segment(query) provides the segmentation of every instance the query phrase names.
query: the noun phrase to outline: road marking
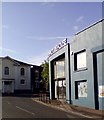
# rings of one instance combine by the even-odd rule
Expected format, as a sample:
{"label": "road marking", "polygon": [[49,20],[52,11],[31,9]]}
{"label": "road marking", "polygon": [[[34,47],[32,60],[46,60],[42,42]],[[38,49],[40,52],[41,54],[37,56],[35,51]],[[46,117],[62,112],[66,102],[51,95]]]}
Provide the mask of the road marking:
{"label": "road marking", "polygon": [[25,109],[18,106],[15,107],[17,108],[30,114],[34,115],[36,114]]}

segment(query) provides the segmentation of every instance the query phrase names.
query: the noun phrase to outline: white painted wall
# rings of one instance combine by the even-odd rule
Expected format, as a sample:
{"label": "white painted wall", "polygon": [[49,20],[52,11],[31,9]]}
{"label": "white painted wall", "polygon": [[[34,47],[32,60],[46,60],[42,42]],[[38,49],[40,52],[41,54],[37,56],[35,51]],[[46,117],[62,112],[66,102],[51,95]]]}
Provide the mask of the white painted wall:
{"label": "white painted wall", "polygon": [[[7,59],[2,59],[2,78],[15,79],[15,70],[13,64],[14,64],[11,60]],[[4,73],[4,69],[5,67],[9,67],[9,75],[5,75]]]}
{"label": "white painted wall", "polygon": [[19,86],[19,67],[18,66],[14,66],[15,70],[15,76],[14,89],[17,90],[18,90]]}
{"label": "white painted wall", "polygon": [[[3,59],[2,60],[2,65],[0,61],[0,68],[1,66],[0,72],[1,82],[3,78],[8,79],[14,79],[14,81],[12,85],[12,88],[15,90],[30,90],[31,88],[31,75],[30,71],[31,67],[30,66],[22,65],[17,65],[15,64],[14,66],[14,62],[9,59],[5,59],[7,58]],[[5,75],[4,73],[4,69],[5,67],[9,67],[9,75]],[[25,70],[25,75],[23,76],[21,76],[21,71],[20,73],[21,68],[24,68]],[[21,84],[20,81],[22,79],[24,79],[26,81],[25,84]]]}
{"label": "white painted wall", "polygon": [[[20,65],[22,66],[15,66],[17,67],[16,70],[17,71],[16,76],[16,81],[14,82],[18,85],[14,85],[17,87],[15,87],[16,89],[25,90],[30,90],[31,88],[31,80],[30,75],[31,77],[30,72],[30,66],[26,66]],[[21,76],[20,72],[21,68],[24,68],[25,70],[25,75]],[[21,84],[20,82],[22,78],[23,79],[25,80],[25,84]]]}

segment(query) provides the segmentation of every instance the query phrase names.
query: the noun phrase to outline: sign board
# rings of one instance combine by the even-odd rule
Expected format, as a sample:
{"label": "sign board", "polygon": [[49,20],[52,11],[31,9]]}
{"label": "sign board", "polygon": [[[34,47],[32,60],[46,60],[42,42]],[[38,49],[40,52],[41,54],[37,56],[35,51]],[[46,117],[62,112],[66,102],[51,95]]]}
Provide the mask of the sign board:
{"label": "sign board", "polygon": [[50,52],[48,56],[48,58],[52,55],[57,51],[63,47],[67,44],[67,38],[65,39],[53,48]]}
{"label": "sign board", "polygon": [[100,86],[99,87],[99,96],[100,98],[104,97],[104,85]]}

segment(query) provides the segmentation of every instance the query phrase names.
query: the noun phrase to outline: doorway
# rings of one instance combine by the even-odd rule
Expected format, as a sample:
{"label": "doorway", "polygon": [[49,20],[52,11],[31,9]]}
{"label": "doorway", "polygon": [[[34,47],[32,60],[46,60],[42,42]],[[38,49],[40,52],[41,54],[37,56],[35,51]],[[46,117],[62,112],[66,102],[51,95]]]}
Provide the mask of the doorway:
{"label": "doorway", "polygon": [[104,96],[102,95],[100,95],[100,88],[102,93],[103,92],[104,84],[103,78],[104,78],[103,72],[104,68],[104,58],[103,60],[104,56],[104,49],[93,53],[93,61],[94,75],[94,89],[95,103],[95,109],[104,109],[104,105],[102,103],[103,99],[104,101]]}
{"label": "doorway", "polygon": [[4,82],[3,85],[4,83],[3,88],[3,93],[13,93],[14,89],[13,88],[13,82],[11,81],[2,81]]}
{"label": "doorway", "polygon": [[66,99],[66,80],[56,80],[55,83],[55,98],[58,99]]}

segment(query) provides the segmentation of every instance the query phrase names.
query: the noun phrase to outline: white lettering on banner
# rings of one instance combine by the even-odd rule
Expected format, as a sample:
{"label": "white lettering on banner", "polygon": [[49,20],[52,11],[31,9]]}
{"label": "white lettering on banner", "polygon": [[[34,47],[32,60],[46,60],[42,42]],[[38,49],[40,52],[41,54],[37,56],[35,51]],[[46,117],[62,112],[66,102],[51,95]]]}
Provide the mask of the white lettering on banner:
{"label": "white lettering on banner", "polygon": [[67,38],[65,39],[60,43],[53,48],[50,52],[48,56],[48,58],[57,51],[63,47],[67,44]]}

